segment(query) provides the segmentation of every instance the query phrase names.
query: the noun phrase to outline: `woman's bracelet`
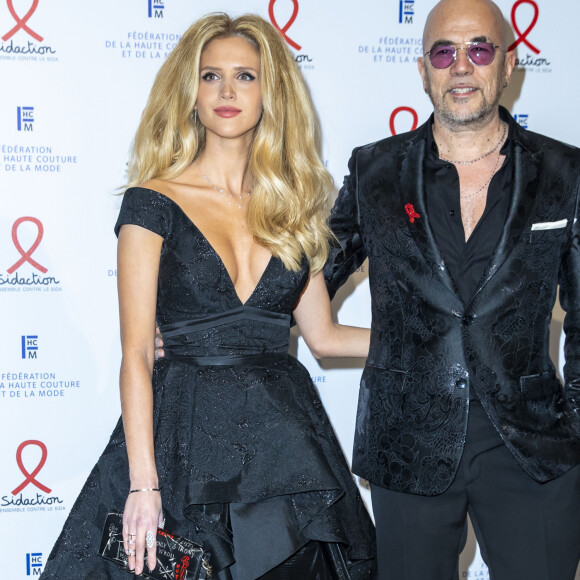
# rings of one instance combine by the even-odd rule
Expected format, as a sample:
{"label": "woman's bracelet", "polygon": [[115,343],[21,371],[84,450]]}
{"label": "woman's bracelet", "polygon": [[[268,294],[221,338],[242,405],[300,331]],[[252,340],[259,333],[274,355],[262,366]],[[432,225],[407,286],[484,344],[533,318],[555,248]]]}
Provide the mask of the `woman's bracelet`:
{"label": "woman's bracelet", "polygon": [[144,488],[142,489],[137,489],[131,490],[130,489],[129,494],[139,492],[151,492],[149,491],[160,492],[161,490],[161,488]]}

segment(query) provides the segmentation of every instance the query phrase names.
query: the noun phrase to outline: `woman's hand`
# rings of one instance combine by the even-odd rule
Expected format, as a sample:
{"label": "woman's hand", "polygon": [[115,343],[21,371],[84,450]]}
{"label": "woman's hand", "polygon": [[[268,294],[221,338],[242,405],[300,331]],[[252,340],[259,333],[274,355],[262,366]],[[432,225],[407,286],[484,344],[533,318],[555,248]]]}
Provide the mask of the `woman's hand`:
{"label": "woman's hand", "polygon": [[163,527],[163,521],[161,497],[159,491],[139,491],[128,494],[123,515],[123,531],[124,549],[129,557],[129,569],[140,575],[144,568],[145,551],[147,554],[147,565],[150,571],[156,567],[156,535],[158,527]]}

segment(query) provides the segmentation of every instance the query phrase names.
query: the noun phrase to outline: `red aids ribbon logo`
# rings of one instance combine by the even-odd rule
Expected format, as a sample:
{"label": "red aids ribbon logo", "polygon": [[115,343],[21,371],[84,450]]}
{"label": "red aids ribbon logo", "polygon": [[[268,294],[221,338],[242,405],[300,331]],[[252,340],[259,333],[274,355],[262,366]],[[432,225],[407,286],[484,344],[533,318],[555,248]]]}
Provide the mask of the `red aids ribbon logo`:
{"label": "red aids ribbon logo", "polygon": [[413,123],[411,129],[411,131],[416,129],[418,125],[418,114],[412,107],[402,106],[395,109],[392,113],[390,117],[389,125],[392,136],[396,135],[395,122],[396,117],[402,112],[407,112],[411,114],[413,119]]}
{"label": "red aids ribbon logo", "polygon": [[[33,267],[46,274],[47,269],[30,257],[38,247],[43,237],[43,225],[37,218],[25,216],[20,218],[15,221],[12,227],[12,240],[21,257],[18,261],[7,270],[10,275],[19,268],[26,262],[29,262]],[[23,249],[18,239],[18,229],[21,224],[28,221],[35,224],[38,229],[37,237],[31,247],[26,251]]]}
{"label": "red aids ribbon logo", "polygon": [[[26,479],[16,488],[11,493],[15,495],[19,494],[24,488],[30,484],[32,484],[45,493],[49,494],[52,490],[35,479],[36,477],[43,467],[47,458],[47,447],[43,442],[36,440],[28,440],[21,443],[18,448],[16,454],[16,458],[18,466]],[[37,446],[41,449],[42,455],[40,461],[36,467],[32,472],[28,472],[23,463],[22,458],[22,452],[28,445],[33,445]]]}
{"label": "red aids ribbon logo", "polygon": [[410,223],[414,223],[415,219],[422,217],[417,212],[416,213],[412,204],[409,203],[405,205],[405,211],[409,217],[409,219]]}
{"label": "red aids ribbon logo", "polygon": [[38,7],[39,0],[33,0],[31,7],[22,19],[16,12],[13,5],[13,0],[7,0],[7,5],[10,12],[17,24],[7,33],[2,37],[2,41],[6,41],[12,37],[17,32],[22,29],[39,42],[43,42],[43,37],[38,34],[29,27],[26,24]]}
{"label": "red aids ribbon logo", "polygon": [[269,16],[271,21],[275,28],[279,30],[286,42],[296,50],[301,50],[302,47],[288,37],[286,33],[291,26],[294,22],[298,14],[299,9],[298,0],[292,0],[293,8],[292,14],[286,24],[281,28],[277,22],[274,13],[274,6],[278,0],[270,0],[269,7]]}
{"label": "red aids ribbon logo", "polygon": [[[512,8],[511,15],[511,20],[514,30],[518,36],[516,40],[508,47],[508,51],[512,51],[517,45],[523,42],[530,50],[536,54],[540,54],[540,50],[528,41],[527,37],[537,23],[539,15],[539,8],[537,3],[533,0],[517,0]],[[516,21],[516,14],[518,7],[523,4],[530,4],[534,11],[533,17],[531,23],[526,30],[522,33]]]}

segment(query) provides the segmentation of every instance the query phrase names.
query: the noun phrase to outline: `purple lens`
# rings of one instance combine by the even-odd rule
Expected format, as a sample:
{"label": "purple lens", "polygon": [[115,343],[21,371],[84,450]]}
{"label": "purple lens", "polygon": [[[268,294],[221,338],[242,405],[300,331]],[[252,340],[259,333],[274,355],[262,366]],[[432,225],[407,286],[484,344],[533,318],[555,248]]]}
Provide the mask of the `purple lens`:
{"label": "purple lens", "polygon": [[430,51],[429,54],[430,61],[433,67],[439,69],[443,69],[449,67],[453,62],[455,58],[455,48],[452,46],[437,46]]}
{"label": "purple lens", "polygon": [[468,46],[467,50],[468,58],[474,65],[481,66],[489,65],[494,60],[495,50],[494,45],[490,43],[476,43]]}

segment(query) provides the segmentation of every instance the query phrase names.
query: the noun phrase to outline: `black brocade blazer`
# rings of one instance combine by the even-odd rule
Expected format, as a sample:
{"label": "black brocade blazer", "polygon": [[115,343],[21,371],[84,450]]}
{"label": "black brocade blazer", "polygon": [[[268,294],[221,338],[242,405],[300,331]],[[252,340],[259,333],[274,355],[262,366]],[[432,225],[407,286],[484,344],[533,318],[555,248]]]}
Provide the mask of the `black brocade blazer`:
{"label": "black brocade blazer", "polygon": [[[345,181],[331,215],[331,225],[340,245],[334,248],[324,271],[331,295],[365,259],[369,258],[369,279],[372,302],[372,337],[368,359],[362,375],[354,444],[353,471],[376,485],[400,491],[424,495],[440,495],[452,482],[460,460],[466,435],[470,389],[474,389],[497,431],[517,461],[532,478],[542,483],[561,475],[580,462],[580,223],[578,219],[580,190],[580,150],[523,129],[502,109],[502,118],[510,123],[510,139],[514,164],[513,189],[506,223],[487,269],[469,303],[463,303],[435,242],[425,204],[423,177],[427,124],[410,133],[395,136],[354,150]],[[549,328],[558,285],[565,315],[565,386],[558,379],[549,356]],[[407,210],[420,215],[412,220]]]}

